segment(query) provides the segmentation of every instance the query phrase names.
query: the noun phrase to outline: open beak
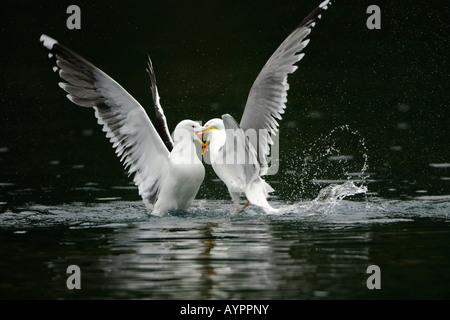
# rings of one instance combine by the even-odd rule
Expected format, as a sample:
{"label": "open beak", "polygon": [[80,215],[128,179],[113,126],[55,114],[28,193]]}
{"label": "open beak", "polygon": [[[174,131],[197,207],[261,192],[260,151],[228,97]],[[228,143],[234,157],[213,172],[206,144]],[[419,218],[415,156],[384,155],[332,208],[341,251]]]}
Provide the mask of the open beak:
{"label": "open beak", "polygon": [[202,146],[202,156],[206,150],[208,145],[209,145],[209,141],[203,142],[203,140],[201,138],[202,134],[203,136],[203,131],[199,132],[194,132],[195,135],[197,139]]}
{"label": "open beak", "polygon": [[205,143],[202,141],[201,136],[203,133],[204,132],[194,132],[194,133],[196,137],[199,142],[199,144],[200,142],[203,148],[204,148]]}
{"label": "open beak", "polygon": [[205,141],[207,142],[202,143],[202,155],[205,153],[209,144],[209,141]]}
{"label": "open beak", "polygon": [[[205,153],[210,142],[208,139],[206,142],[203,142],[202,140],[202,156]],[[207,127],[201,131],[201,134],[203,134],[207,131],[212,130],[210,129],[214,129],[218,130],[218,128],[214,126],[209,126]]]}

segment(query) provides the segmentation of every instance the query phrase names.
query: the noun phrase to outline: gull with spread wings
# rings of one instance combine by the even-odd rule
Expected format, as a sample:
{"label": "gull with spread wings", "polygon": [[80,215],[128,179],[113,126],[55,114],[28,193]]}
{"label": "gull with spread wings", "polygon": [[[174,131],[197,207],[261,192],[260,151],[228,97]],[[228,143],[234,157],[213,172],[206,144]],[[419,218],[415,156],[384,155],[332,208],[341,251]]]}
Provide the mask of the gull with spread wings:
{"label": "gull with spread wings", "polygon": [[[270,153],[270,146],[274,144],[271,135],[278,134],[278,125],[277,120],[281,120],[281,115],[286,107],[288,86],[287,76],[297,69],[296,63],[302,59],[304,55],[301,51],[306,47],[309,42],[308,35],[330,3],[328,0],[323,2],[305,18],[295,30],[285,39],[268,60],[257,77],[251,88],[240,123],[238,124],[234,118],[228,114],[222,115],[221,119],[217,118],[211,119],[204,125],[203,134],[206,141],[202,149],[202,154],[209,148],[211,165],[218,176],[226,185],[238,212],[253,204],[263,208],[267,213],[276,211],[267,201],[268,194],[274,191],[271,187],[262,177],[267,174],[268,168],[267,157]],[[243,193],[248,201],[243,207],[240,203],[240,198]]]}
{"label": "gull with spread wings", "polygon": [[55,61],[56,65],[53,69],[66,82],[60,82],[59,86],[68,93],[67,98],[77,105],[88,108],[93,108],[98,122],[101,126],[115,149],[117,155],[123,163],[130,175],[134,173],[134,181],[145,204],[153,209],[152,214],[161,215],[170,210],[188,210],[204,179],[205,169],[196,152],[195,139],[203,144],[198,135],[202,129],[199,123],[191,120],[182,120],[176,127],[173,133],[173,140],[170,135],[163,110],[160,105],[154,70],[150,58],[148,65],[155,112],[155,126],[150,120],[142,106],[121,86],[104,72],[79,55],[48,36],[42,35],[40,40],[49,52],[49,57]]}

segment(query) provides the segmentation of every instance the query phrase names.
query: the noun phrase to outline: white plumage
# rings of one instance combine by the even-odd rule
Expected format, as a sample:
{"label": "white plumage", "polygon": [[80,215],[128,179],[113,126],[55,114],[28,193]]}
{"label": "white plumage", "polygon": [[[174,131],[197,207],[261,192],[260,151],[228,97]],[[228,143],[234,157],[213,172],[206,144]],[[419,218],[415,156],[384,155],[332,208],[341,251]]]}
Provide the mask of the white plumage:
{"label": "white plumage", "polygon": [[197,122],[190,120],[183,120],[176,127],[173,134],[176,138],[174,142],[168,132],[166,120],[159,102],[153,67],[149,60],[149,70],[156,114],[157,131],[142,107],[130,94],[108,75],[77,54],[46,35],[42,35],[40,39],[46,49],[50,51],[49,57],[55,60],[57,66],[53,68],[65,82],[60,82],[59,86],[68,93],[67,98],[77,105],[85,107],[92,107],[95,111],[95,115],[114,148],[116,153],[130,174],[134,174],[134,181],[145,204],[154,209],[151,213],[159,215],[175,209],[187,210],[195,197],[204,178],[204,167],[197,155],[194,142],[202,128]]}
{"label": "white plumage", "polygon": [[[238,211],[246,207],[250,204],[254,204],[262,208],[267,212],[275,211],[267,201],[268,194],[274,190],[262,178],[268,171],[267,157],[270,153],[270,146],[274,144],[271,135],[278,135],[278,124],[277,120],[281,120],[286,106],[289,85],[287,81],[288,74],[293,73],[297,68],[296,63],[305,56],[301,52],[309,43],[307,37],[316,23],[321,17],[322,12],[328,8],[329,0],[323,2],[304,19],[300,24],[281,44],[267,61],[251,87],[240,123],[238,124],[230,114],[222,115],[222,119],[212,119],[204,125],[204,134],[210,149],[210,157],[212,166],[219,178],[225,183]],[[240,204],[240,195],[245,195],[248,201],[242,208]]]}
{"label": "white plumage", "polygon": [[[259,73],[250,90],[241,120],[239,125],[230,114],[222,115],[222,119],[215,118],[207,122],[204,127],[191,120],[183,120],[176,127],[173,134],[175,139],[171,139],[163,110],[160,105],[154,70],[150,58],[148,68],[155,111],[155,120],[153,125],[142,107],[130,94],[108,75],[80,56],[46,35],[42,35],[40,40],[50,52],[48,56],[56,62],[54,69],[65,82],[59,83],[60,87],[68,93],[67,97],[74,103],[80,106],[93,108],[99,123],[102,127],[128,172],[134,175],[134,181],[144,202],[153,208],[153,214],[161,214],[173,209],[188,209],[196,195],[204,178],[204,168],[196,152],[194,142],[198,137],[199,132],[203,132],[207,141],[203,146],[203,152],[209,142],[211,163],[216,173],[226,184],[238,211],[252,203],[268,211],[275,211],[267,201],[268,194],[274,190],[261,178],[268,173],[267,157],[273,144],[271,136],[278,134],[278,122],[286,107],[288,88],[287,76],[297,69],[296,63],[305,56],[301,52],[309,43],[308,35],[330,3],[326,0],[305,18],[300,24],[283,42],[272,55]],[[241,208],[239,201],[242,194],[246,195],[247,203]],[[256,134],[247,134],[251,131]]]}

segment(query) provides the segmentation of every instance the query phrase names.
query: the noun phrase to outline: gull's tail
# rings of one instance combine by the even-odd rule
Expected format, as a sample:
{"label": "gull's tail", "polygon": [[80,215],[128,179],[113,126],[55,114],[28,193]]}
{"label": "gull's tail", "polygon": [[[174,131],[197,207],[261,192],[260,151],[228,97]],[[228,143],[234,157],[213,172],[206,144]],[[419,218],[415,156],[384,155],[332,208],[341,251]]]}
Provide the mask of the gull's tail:
{"label": "gull's tail", "polygon": [[274,191],[272,187],[261,178],[260,177],[255,180],[249,184],[245,192],[247,198],[250,203],[260,207],[267,212],[276,212],[277,210],[271,207],[267,200],[268,194]]}

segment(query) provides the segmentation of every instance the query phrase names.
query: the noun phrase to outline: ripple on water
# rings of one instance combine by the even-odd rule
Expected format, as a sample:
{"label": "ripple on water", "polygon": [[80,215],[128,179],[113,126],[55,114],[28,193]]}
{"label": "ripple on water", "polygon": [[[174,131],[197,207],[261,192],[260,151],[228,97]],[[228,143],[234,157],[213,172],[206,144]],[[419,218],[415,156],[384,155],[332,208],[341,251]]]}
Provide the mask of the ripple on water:
{"label": "ripple on water", "polygon": [[[278,209],[277,213],[267,214],[256,207],[250,207],[243,213],[236,215],[232,203],[228,201],[210,200],[195,200],[189,212],[172,212],[162,217],[153,216],[141,201],[123,201],[111,199],[94,203],[73,203],[58,205],[46,205],[32,204],[14,211],[6,211],[0,215],[0,226],[4,228],[28,228],[64,225],[74,228],[119,228],[126,227],[131,224],[149,222],[152,226],[167,223],[172,226],[176,225],[190,228],[199,223],[209,223],[231,221],[244,223],[267,222],[275,219],[292,221],[348,225],[380,223],[391,223],[411,220],[419,217],[450,218],[450,195],[436,196],[418,196],[409,201],[387,200],[375,197],[363,200],[345,200],[334,193],[333,197],[319,197],[311,201],[289,202],[276,201],[272,202],[273,207]],[[355,193],[364,191],[354,189]]]}

